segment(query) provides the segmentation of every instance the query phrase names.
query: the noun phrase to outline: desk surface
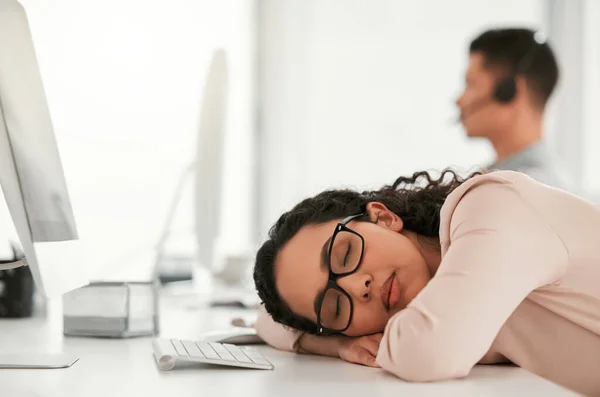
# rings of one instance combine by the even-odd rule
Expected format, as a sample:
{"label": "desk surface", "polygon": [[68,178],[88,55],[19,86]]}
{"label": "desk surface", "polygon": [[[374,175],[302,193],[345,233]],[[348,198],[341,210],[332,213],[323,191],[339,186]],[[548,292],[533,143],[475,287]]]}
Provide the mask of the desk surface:
{"label": "desk surface", "polygon": [[[280,352],[265,346],[258,347],[276,368],[272,371],[249,370],[221,367],[196,367],[163,372],[158,370],[152,353],[151,338],[117,339],[106,339],[63,337],[60,302],[52,302],[49,306],[46,316],[22,320],[0,320],[0,352],[15,352],[18,345],[27,351],[48,352],[64,352],[78,355],[81,359],[70,368],[49,370],[0,370],[0,395],[14,397],[37,396],[54,397],[157,396],[161,395],[178,397],[222,395],[259,396],[305,396],[343,393],[347,396],[498,396],[573,396],[574,394],[521,369],[508,366],[477,366],[468,378],[450,382],[419,384],[406,383],[380,370],[349,364],[336,359]],[[196,339],[201,332],[228,326],[231,318],[246,313],[237,309],[211,309],[186,306],[183,301],[170,297],[162,300],[161,325],[161,336],[177,338]]]}

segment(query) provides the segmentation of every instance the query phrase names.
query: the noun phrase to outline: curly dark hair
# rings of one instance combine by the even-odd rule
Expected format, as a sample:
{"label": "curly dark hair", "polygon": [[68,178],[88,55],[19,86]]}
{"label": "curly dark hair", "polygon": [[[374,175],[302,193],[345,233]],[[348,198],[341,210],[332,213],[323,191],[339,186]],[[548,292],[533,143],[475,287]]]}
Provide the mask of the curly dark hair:
{"label": "curly dark hair", "polygon": [[476,172],[463,179],[451,170],[446,168],[436,180],[426,171],[416,172],[410,177],[400,177],[391,185],[387,185],[378,190],[361,192],[346,189],[325,191],[296,205],[292,210],[283,214],[269,231],[268,238],[257,252],[254,270],[254,280],[259,296],[267,311],[276,322],[300,331],[317,334],[317,325],[309,319],[295,314],[281,297],[276,288],[274,267],[278,254],[282,248],[302,227],[312,224],[318,224],[360,213],[369,202],[380,202],[403,220],[404,228],[424,237],[439,237],[440,219],[440,210],[448,195],[466,180],[482,173]]}

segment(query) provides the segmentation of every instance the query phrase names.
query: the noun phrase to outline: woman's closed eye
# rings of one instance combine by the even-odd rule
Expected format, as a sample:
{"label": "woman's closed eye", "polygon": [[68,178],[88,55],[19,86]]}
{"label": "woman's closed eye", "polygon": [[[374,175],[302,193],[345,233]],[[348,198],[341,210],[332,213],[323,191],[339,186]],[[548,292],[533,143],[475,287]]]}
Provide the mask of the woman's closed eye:
{"label": "woman's closed eye", "polygon": [[346,253],[343,260],[343,267],[346,267],[350,258],[351,250],[351,242],[349,241],[347,245],[347,248]]}

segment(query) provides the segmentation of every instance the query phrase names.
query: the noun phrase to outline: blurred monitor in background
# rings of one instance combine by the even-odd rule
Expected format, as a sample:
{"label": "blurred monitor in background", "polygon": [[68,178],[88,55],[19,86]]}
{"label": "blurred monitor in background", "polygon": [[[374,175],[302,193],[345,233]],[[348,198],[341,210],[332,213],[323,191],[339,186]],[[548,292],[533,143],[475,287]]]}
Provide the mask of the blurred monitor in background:
{"label": "blurred monitor in background", "polygon": [[546,105],[556,86],[560,74],[554,53],[541,33],[522,28],[509,28],[489,30],[482,33],[471,42],[465,89],[456,102],[460,112],[460,119],[468,136],[474,138],[486,138],[492,145],[496,154],[496,160],[487,168],[518,171],[527,174],[545,184],[567,190],[572,188],[566,169],[556,155],[551,152],[543,137],[543,121]]}

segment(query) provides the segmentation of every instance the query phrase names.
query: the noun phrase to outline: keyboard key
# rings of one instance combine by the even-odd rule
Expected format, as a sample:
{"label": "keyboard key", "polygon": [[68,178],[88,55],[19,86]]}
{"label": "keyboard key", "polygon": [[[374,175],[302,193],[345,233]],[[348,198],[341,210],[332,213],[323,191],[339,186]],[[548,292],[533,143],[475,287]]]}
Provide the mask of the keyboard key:
{"label": "keyboard key", "polygon": [[245,347],[242,351],[246,353],[246,354],[254,363],[262,365],[267,365],[271,366],[271,363],[267,361],[257,349],[250,347]]}
{"label": "keyboard key", "polygon": [[214,343],[209,343],[211,347],[215,350],[221,359],[228,361],[237,361],[222,344]]}
{"label": "keyboard key", "polygon": [[261,357],[253,357],[252,360],[255,363],[261,365],[272,365],[267,360]]}
{"label": "keyboard key", "polygon": [[194,357],[204,358],[205,356],[193,341],[187,340],[183,340],[182,343],[184,347],[189,355],[189,356]]}
{"label": "keyboard key", "polygon": [[225,346],[230,353],[235,357],[238,362],[250,364],[254,362],[247,356],[243,352],[243,351],[236,346],[234,345],[225,345]]}
{"label": "keyboard key", "polygon": [[260,354],[257,349],[256,349],[252,347],[246,346],[242,348],[244,349],[243,350],[247,353],[258,353]]}
{"label": "keyboard key", "polygon": [[245,354],[249,357],[252,358],[262,358],[262,356],[258,351],[254,350],[248,350],[244,349]]}
{"label": "keyboard key", "polygon": [[247,353],[245,354],[253,360],[258,359],[262,359],[263,357],[262,355],[255,353]]}
{"label": "keyboard key", "polygon": [[188,354],[180,340],[172,339],[171,342],[177,353],[182,356],[188,356]]}
{"label": "keyboard key", "polygon": [[208,343],[202,342],[196,342],[197,347],[198,347],[205,356],[206,358],[211,359],[215,359],[217,360],[221,358],[219,356]]}
{"label": "keyboard key", "polygon": [[264,365],[270,365],[270,364],[260,353],[256,352],[247,352],[247,355],[254,363]]}
{"label": "keyboard key", "polygon": [[224,345],[220,343],[209,343],[210,346],[218,353],[224,352],[228,352]]}

